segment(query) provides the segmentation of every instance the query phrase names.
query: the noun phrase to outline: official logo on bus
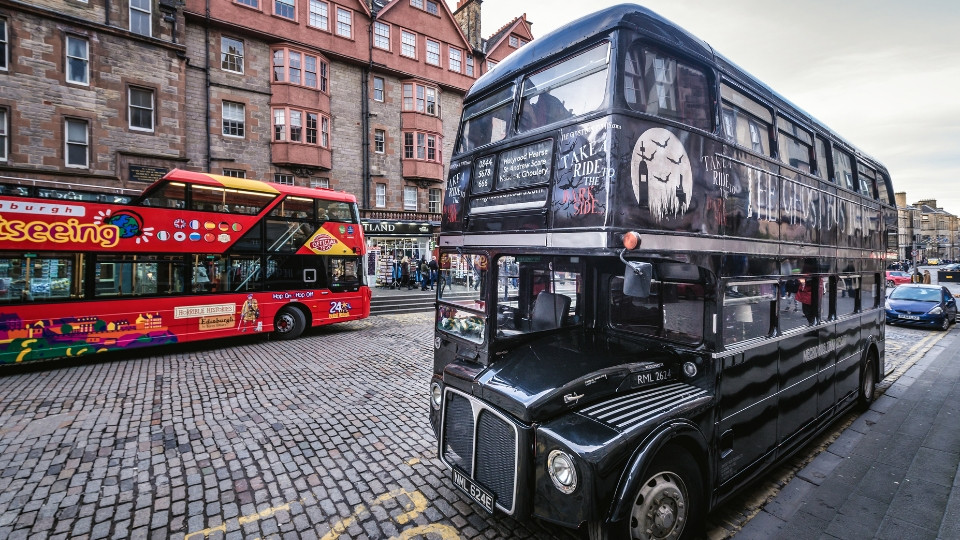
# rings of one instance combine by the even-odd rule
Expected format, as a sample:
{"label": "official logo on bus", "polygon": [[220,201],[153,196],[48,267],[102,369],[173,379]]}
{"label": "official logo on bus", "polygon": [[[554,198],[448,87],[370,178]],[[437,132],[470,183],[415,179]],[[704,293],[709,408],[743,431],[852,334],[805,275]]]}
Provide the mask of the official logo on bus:
{"label": "official logo on bus", "polygon": [[650,128],[640,135],[634,147],[631,163],[631,175],[633,190],[640,206],[649,208],[651,216],[659,221],[680,216],[687,211],[691,198],[693,183],[691,164],[687,153],[682,143],[675,134],[665,128]]}
{"label": "official logo on bus", "polygon": [[313,250],[318,251],[328,251],[337,243],[336,239],[328,235],[321,234],[318,235],[311,241],[310,246]]}

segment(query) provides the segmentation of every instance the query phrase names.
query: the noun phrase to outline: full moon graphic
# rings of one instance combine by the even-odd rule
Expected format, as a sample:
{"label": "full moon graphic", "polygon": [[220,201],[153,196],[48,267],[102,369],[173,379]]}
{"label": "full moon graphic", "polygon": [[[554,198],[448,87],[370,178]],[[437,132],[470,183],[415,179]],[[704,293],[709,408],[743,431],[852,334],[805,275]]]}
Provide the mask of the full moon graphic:
{"label": "full moon graphic", "polygon": [[638,139],[635,145],[631,161],[631,171],[632,185],[638,204],[648,207],[652,216],[661,221],[668,217],[675,217],[684,213],[688,207],[692,192],[692,171],[688,155],[682,143],[673,133],[663,128],[652,128],[645,131]]}

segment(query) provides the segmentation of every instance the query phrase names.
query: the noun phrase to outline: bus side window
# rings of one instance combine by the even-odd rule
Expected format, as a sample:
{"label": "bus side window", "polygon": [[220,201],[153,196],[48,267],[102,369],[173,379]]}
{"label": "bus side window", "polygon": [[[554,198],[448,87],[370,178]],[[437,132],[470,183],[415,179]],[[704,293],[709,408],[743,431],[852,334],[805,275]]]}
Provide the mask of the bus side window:
{"label": "bus side window", "polygon": [[678,121],[703,130],[712,130],[712,115],[711,111],[710,86],[704,71],[655,50],[635,44],[628,54],[625,62],[624,93],[628,105],[633,109]]}
{"label": "bus side window", "polygon": [[724,346],[744,341],[768,336],[772,329],[772,314],[777,296],[778,284],[774,282],[743,282],[728,284],[725,290],[723,305],[724,322],[722,333]]}

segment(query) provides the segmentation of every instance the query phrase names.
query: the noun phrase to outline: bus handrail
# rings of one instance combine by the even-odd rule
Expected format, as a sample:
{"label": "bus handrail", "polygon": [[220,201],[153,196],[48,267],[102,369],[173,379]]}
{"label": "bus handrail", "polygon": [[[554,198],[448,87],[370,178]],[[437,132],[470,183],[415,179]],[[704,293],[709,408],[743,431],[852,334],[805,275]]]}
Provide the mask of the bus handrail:
{"label": "bus handrail", "polygon": [[134,195],[141,193],[142,190],[136,190],[127,188],[103,186],[95,184],[87,184],[28,178],[0,175],[0,181],[6,182],[7,181],[26,182],[34,186],[42,187],[40,184],[48,185],[52,187],[65,187],[70,189],[85,188],[94,188],[97,192],[110,193],[117,193],[124,194],[128,193]]}

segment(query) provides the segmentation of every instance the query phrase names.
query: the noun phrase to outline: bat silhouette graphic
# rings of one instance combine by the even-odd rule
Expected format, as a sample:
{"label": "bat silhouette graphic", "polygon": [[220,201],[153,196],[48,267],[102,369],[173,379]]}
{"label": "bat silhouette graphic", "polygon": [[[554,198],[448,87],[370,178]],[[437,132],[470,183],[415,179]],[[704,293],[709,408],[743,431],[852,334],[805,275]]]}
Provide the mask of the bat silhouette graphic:
{"label": "bat silhouette graphic", "polygon": [[655,140],[651,139],[653,143],[660,147],[661,148],[666,148],[666,147],[670,140],[669,137],[662,143],[661,143]]}
{"label": "bat silhouette graphic", "polygon": [[682,154],[678,160],[674,160],[671,158],[667,157],[668,160],[673,163],[678,165],[682,163],[683,159],[684,156]]}
{"label": "bat silhouette graphic", "polygon": [[654,178],[663,183],[665,183],[669,182],[670,175],[673,173],[668,173],[666,176],[666,178],[661,178],[653,174]]}

